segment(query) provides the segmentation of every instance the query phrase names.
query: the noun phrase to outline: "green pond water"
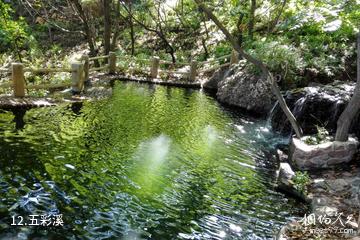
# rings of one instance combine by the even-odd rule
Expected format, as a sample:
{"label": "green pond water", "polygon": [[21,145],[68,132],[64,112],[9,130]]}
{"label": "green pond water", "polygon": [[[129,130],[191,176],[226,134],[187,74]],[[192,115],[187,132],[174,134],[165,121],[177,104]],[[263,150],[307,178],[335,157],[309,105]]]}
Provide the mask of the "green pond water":
{"label": "green pond water", "polygon": [[[0,111],[0,239],[270,239],[275,231],[284,223],[303,212],[303,205],[273,190],[275,168],[274,147],[281,139],[267,130],[265,121],[251,119],[238,112],[222,106],[214,99],[201,91],[131,83],[117,83],[114,88],[112,97],[102,100],[15,112]],[[13,226],[13,216],[22,216],[29,225],[29,215],[46,215],[50,216],[62,214],[64,226]]]}

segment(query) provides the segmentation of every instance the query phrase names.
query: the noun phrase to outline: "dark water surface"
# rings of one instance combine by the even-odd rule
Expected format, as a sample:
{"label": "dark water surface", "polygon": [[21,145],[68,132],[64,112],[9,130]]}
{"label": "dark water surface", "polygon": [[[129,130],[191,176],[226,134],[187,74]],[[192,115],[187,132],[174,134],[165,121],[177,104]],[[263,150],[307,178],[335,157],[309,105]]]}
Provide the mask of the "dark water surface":
{"label": "dark water surface", "polygon": [[[200,91],[164,87],[160,86],[118,83],[111,98],[95,102],[29,110],[25,114],[17,111],[15,124],[13,112],[0,111],[0,239],[267,239],[286,221],[302,212],[300,204],[273,190],[274,174],[274,158],[271,152],[278,139],[269,132],[264,121],[252,120],[221,106],[212,98]],[[63,214],[64,227],[11,226],[13,216],[23,216],[26,223],[29,215],[48,215]]]}

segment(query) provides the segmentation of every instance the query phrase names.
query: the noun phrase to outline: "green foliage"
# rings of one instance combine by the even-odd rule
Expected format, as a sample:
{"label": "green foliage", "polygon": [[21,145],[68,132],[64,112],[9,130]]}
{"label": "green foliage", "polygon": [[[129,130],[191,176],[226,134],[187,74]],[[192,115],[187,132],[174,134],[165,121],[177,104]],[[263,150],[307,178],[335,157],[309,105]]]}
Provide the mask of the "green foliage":
{"label": "green foliage", "polygon": [[323,127],[317,125],[316,127],[317,129],[317,133],[318,131],[317,136],[316,134],[317,140],[318,142],[322,142],[322,141],[326,140],[329,135],[329,132]]}
{"label": "green foliage", "polygon": [[216,58],[221,57],[225,55],[230,54],[232,50],[231,45],[230,47],[228,43],[221,42],[217,44],[214,50],[214,57]]}
{"label": "green foliage", "polygon": [[15,49],[18,51],[21,49],[25,48],[29,41],[28,42],[29,35],[27,31],[27,24],[21,16],[18,20],[14,20],[12,16],[13,12],[11,6],[1,1],[0,4],[0,52],[10,51]]}
{"label": "green foliage", "polygon": [[[205,2],[218,18],[241,43],[245,51],[265,62],[273,74],[281,77],[281,88],[288,88],[307,85],[307,80],[316,81],[316,76],[330,80],[353,76],[351,72],[355,67],[355,36],[360,24],[360,8],[357,0],[343,1],[339,0],[317,1],[288,0],[282,9],[283,1],[258,0],[255,18],[254,35],[252,39],[248,36],[251,1],[224,0],[210,0]],[[134,33],[135,55],[142,59],[149,59],[154,54],[165,60],[172,61],[170,52],[174,51],[177,62],[187,62],[191,59],[202,61],[223,56],[231,53],[231,45],[227,43],[223,35],[211,20],[206,17],[193,0],[171,1],[156,0],[152,1],[148,0],[140,1],[114,1],[111,10],[113,36],[117,30],[120,35],[116,47],[129,56],[132,46],[131,29]],[[14,1],[9,4],[0,1],[0,53],[7,51],[23,58],[23,62],[39,65],[46,61],[67,63],[65,47],[68,41],[57,40],[67,34],[55,27],[52,23],[72,31],[85,30],[76,12],[63,1],[50,0],[45,2],[31,1],[35,10],[45,19],[48,12],[50,18],[40,24],[26,21],[31,16],[24,10],[25,17],[18,17],[11,8],[18,9],[24,6]],[[96,51],[101,53],[103,42],[103,14],[101,0],[81,0],[80,2],[88,21]],[[48,38],[49,30],[53,33],[54,45],[44,44],[37,46],[37,42]],[[64,10],[63,15],[54,14],[52,6],[57,6]],[[119,64],[125,69],[131,61],[122,59]],[[141,68],[148,66],[143,62],[136,62],[135,66]],[[271,25],[278,15],[279,17],[272,30]],[[253,67],[253,73],[260,72]],[[131,14],[136,20],[132,19]]]}
{"label": "green foliage", "polygon": [[117,65],[122,72],[128,74],[133,75],[137,75],[141,73],[143,73],[139,70],[147,68],[150,64],[151,59],[150,59],[148,54],[144,53],[139,53],[135,56],[133,56],[127,55],[125,51],[119,51],[117,52],[118,58]]}
{"label": "green foliage", "polygon": [[315,145],[323,143],[331,140],[330,137],[329,133],[326,129],[325,127],[320,126],[316,125],[317,130],[317,134],[313,136],[307,136],[304,140],[304,142],[310,145]]}
{"label": "green foliage", "polygon": [[[269,39],[264,38],[259,40],[255,40],[249,44],[249,53],[254,56],[266,63],[270,71],[282,77],[282,80],[289,84],[295,83],[299,78],[298,76],[304,69],[305,64],[302,58],[300,50],[298,49],[292,44],[285,39],[278,37],[273,39],[269,38]],[[258,73],[261,70],[253,68],[253,70]]]}
{"label": "green foliage", "polygon": [[307,172],[296,171],[295,174],[295,175],[292,180],[294,184],[295,189],[296,189],[300,192],[304,194],[307,194],[307,190],[308,186],[309,185],[311,180]]}
{"label": "green foliage", "polygon": [[304,142],[309,145],[317,145],[318,144],[315,137],[311,136],[307,136],[306,138],[305,136]]}
{"label": "green foliage", "polygon": [[353,58],[355,54],[354,45],[356,32],[359,31],[360,15],[360,10],[359,6],[355,0],[347,1],[341,1],[334,0],[330,1],[293,1],[284,13],[284,19],[286,19],[279,27],[279,33],[281,33],[301,51],[303,60],[305,64],[305,69],[313,69],[319,75],[327,76],[329,78],[335,77],[346,70],[346,60]]}

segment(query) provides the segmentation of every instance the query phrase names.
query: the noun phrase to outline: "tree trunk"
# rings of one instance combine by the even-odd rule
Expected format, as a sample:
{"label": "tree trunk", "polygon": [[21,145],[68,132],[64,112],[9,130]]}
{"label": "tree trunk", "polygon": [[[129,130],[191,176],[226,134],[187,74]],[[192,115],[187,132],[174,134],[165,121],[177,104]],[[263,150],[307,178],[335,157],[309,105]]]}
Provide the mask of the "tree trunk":
{"label": "tree trunk", "polygon": [[287,0],[283,0],[281,8],[278,13],[274,20],[272,21],[270,21],[268,29],[268,33],[272,33],[274,30],[276,26],[279,21],[281,14],[282,14],[287,2]]}
{"label": "tree trunk", "polygon": [[174,63],[176,63],[175,50],[174,48],[167,39],[163,32],[161,27],[158,28],[160,29],[155,31],[155,32],[163,42],[166,46],[167,50],[166,48],[166,53],[169,53],[171,56],[173,64]]}
{"label": "tree trunk", "polygon": [[154,18],[151,14],[151,16],[156,23],[157,24],[156,29],[154,29],[148,26],[134,17],[133,13],[126,7],[124,8],[132,19],[134,21],[142,27],[148,31],[150,31],[154,33],[162,40],[165,45],[166,49],[166,53],[168,53],[171,55],[172,61],[174,64],[176,62],[175,51],[176,53],[175,49],[170,43],[167,39],[164,31],[163,30],[161,25],[163,20],[159,17],[158,19]]}
{"label": "tree trunk", "polygon": [[104,19],[104,47],[105,55],[109,54],[109,53],[111,49],[111,8],[110,3],[111,5],[111,0],[103,0]]}
{"label": "tree trunk", "polygon": [[120,31],[117,27],[114,33],[113,34],[113,38],[112,36],[110,51],[115,51],[117,47],[117,42],[120,32]]}
{"label": "tree trunk", "polygon": [[[94,40],[95,38],[88,23],[89,22],[83,9],[80,2],[77,0],[72,0],[72,3],[74,3],[76,9],[79,15],[84,27],[85,33],[86,38],[89,45],[90,51],[90,56],[96,56],[97,54],[97,48]],[[97,66],[98,68],[99,64],[98,61],[95,61],[95,66]]]}
{"label": "tree trunk", "polygon": [[255,23],[255,16],[256,4],[256,0],[251,0],[251,5],[249,17],[248,30],[248,35],[250,40],[253,39],[253,31]]}
{"label": "tree trunk", "polygon": [[[131,45],[131,55],[134,56],[135,54],[135,38],[134,25],[132,17],[129,18],[130,29]],[[129,6],[129,10],[131,13],[131,17],[132,15],[132,4],[130,0]]]}
{"label": "tree trunk", "polygon": [[345,109],[340,116],[337,123],[337,129],[335,139],[337,141],[347,141],[348,139],[349,132],[352,122],[353,122],[356,115],[360,110],[360,33],[359,31],[357,38],[357,81],[353,96]]}
{"label": "tree trunk", "polygon": [[243,40],[243,35],[242,22],[244,17],[244,13],[240,13],[237,23],[237,35],[236,33],[237,37],[238,43],[241,48]]}
{"label": "tree trunk", "polygon": [[212,20],[223,33],[226,37],[227,40],[231,43],[233,47],[239,54],[241,56],[251,63],[260,68],[264,75],[270,82],[274,93],[278,101],[280,106],[287,117],[298,138],[301,138],[302,134],[302,131],[296,120],[296,119],[289,109],[281,93],[276,81],[273,76],[262,61],[259,60],[244,52],[236,40],[225,27],[212,12],[208,7],[203,4],[201,0],[195,0],[200,9]]}
{"label": "tree trunk", "polygon": [[[52,30],[50,24],[47,24],[48,31],[49,35],[50,43],[53,44],[53,39]],[[49,19],[49,15],[46,7],[44,1],[42,1],[42,5],[41,3],[43,9],[45,13],[46,18],[47,20]]]}
{"label": "tree trunk", "polygon": [[169,44],[168,45],[169,50],[167,52],[171,55],[172,61],[175,65],[176,62],[175,51],[173,47]]}
{"label": "tree trunk", "polygon": [[111,51],[115,51],[117,47],[117,41],[120,33],[120,29],[119,25],[120,21],[120,1],[116,2],[118,3],[114,3],[114,5],[113,9],[115,9],[115,20],[113,22],[117,21],[117,25],[113,24],[114,29],[115,28],[111,42],[110,52]]}
{"label": "tree trunk", "polygon": [[201,39],[203,48],[204,48],[205,58],[206,60],[209,56],[209,54],[206,44],[206,39],[203,38]]}

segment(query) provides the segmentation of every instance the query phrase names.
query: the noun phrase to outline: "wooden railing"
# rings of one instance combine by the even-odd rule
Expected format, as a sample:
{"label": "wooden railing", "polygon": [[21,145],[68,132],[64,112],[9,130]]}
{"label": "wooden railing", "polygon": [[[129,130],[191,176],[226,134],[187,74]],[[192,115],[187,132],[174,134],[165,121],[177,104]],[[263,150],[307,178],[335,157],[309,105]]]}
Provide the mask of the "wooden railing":
{"label": "wooden railing", "polygon": [[[90,72],[107,70],[109,74],[115,74],[117,70],[122,70],[117,65],[117,57],[114,52],[110,52],[109,55],[92,57],[85,55],[76,61],[72,63],[70,68],[38,68],[26,67],[21,63],[12,63],[10,69],[6,68],[0,68],[0,73],[11,73],[11,82],[0,84],[0,88],[13,88],[15,98],[16,97],[25,97],[25,89],[47,89],[65,87],[72,87],[72,92],[79,93],[84,89],[84,82],[89,79]],[[219,58],[207,61],[199,62],[193,60],[189,63],[179,62],[175,63],[168,61],[160,60],[160,57],[155,56],[150,59],[132,59],[135,60],[144,62],[150,65],[149,69],[145,68],[149,76],[154,79],[158,78],[159,73],[174,74],[180,74],[191,82],[195,81],[197,76],[201,73],[205,73],[213,71],[219,68],[232,65],[238,61],[238,55],[234,50],[232,54],[223,56]],[[71,73],[71,83],[50,84],[30,85],[25,84],[24,72],[39,73],[54,73],[63,72]],[[160,69],[160,65],[169,65],[174,68],[180,66],[184,67],[188,66],[188,71],[170,70],[164,70]],[[94,66],[94,62],[99,62],[99,60],[103,60],[106,64],[102,66]],[[203,67],[208,64],[218,64],[210,68]],[[221,64],[218,62],[228,59],[231,61]],[[136,69],[143,73],[144,68]],[[122,56],[125,58],[128,56]]]}

